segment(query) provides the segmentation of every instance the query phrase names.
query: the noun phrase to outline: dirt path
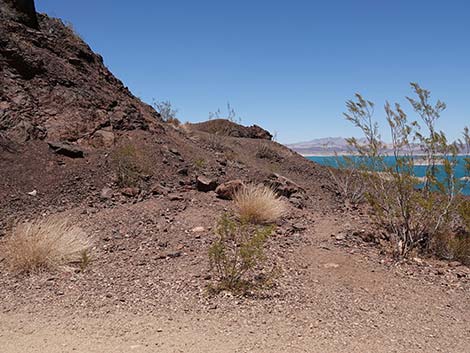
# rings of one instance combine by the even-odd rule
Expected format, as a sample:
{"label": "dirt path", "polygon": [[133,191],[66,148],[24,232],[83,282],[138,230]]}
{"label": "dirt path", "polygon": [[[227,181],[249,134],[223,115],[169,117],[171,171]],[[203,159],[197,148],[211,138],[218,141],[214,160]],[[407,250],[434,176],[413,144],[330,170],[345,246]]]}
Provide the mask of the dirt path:
{"label": "dirt path", "polygon": [[278,305],[250,305],[230,296],[226,298],[232,310],[222,307],[199,312],[176,312],[161,308],[149,314],[137,315],[124,311],[96,315],[76,313],[69,316],[55,308],[41,315],[15,311],[0,314],[0,345],[2,353],[47,352],[95,352],[99,353],[134,352],[445,352],[470,352],[470,301],[468,292],[460,290],[456,291],[412,278],[399,277],[392,271],[373,263],[366,257],[340,249],[319,245],[342,225],[329,219],[320,219],[315,226],[316,244],[299,249],[292,254],[292,270],[300,271],[298,287],[292,288],[302,293],[303,301],[283,307]]}

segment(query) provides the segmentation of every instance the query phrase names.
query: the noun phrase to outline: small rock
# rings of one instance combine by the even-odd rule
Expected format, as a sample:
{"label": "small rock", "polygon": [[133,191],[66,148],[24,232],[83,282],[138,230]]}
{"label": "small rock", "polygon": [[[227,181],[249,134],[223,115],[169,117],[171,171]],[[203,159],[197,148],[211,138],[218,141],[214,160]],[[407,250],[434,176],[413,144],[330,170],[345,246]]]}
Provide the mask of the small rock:
{"label": "small rock", "polygon": [[178,194],[169,194],[168,197],[170,201],[181,201],[185,199],[180,195]]}
{"label": "small rock", "polygon": [[138,195],[139,193],[139,188],[133,187],[129,187],[121,189],[121,193],[126,196],[130,197],[134,197]]}
{"label": "small rock", "polygon": [[200,233],[205,231],[205,228],[201,226],[197,226],[199,227],[193,227],[195,228],[191,229],[191,232],[196,233]]}
{"label": "small rock", "polygon": [[180,154],[178,150],[174,148],[170,148],[169,151],[173,154],[177,156],[180,156]]}
{"label": "small rock", "polygon": [[231,200],[236,192],[240,190],[244,185],[242,181],[238,179],[234,180],[233,180],[223,183],[216,188],[215,191],[218,197],[222,199]]}
{"label": "small rock", "polygon": [[100,198],[105,199],[110,199],[113,195],[113,191],[112,189],[108,187],[104,187],[101,191],[100,194]]}
{"label": "small rock", "polygon": [[37,190],[34,190],[30,192],[27,192],[27,194],[34,197],[35,196],[37,196]]}
{"label": "small rock", "polygon": [[184,168],[181,168],[176,172],[181,175],[186,176],[188,175],[188,168],[186,167],[182,167]]}
{"label": "small rock", "polygon": [[203,176],[198,176],[196,180],[196,186],[197,190],[203,192],[207,192],[215,190],[217,187],[217,181],[208,178]]}
{"label": "small rock", "polygon": [[150,192],[154,195],[162,194],[163,195],[168,194],[169,191],[168,188],[165,187],[160,184],[156,184],[151,187]]}
{"label": "small rock", "polygon": [[340,241],[345,240],[346,236],[343,234],[338,234],[334,236],[335,238],[335,240]]}
{"label": "small rock", "polygon": [[458,267],[462,265],[459,261],[452,261],[450,262],[449,262],[448,266],[451,267]]}
{"label": "small rock", "polygon": [[323,265],[323,266],[325,269],[338,268],[340,265],[336,263],[326,263],[324,264]]}
{"label": "small rock", "polygon": [[292,228],[296,231],[303,231],[307,229],[307,226],[303,224],[299,223],[296,223],[292,225]]}

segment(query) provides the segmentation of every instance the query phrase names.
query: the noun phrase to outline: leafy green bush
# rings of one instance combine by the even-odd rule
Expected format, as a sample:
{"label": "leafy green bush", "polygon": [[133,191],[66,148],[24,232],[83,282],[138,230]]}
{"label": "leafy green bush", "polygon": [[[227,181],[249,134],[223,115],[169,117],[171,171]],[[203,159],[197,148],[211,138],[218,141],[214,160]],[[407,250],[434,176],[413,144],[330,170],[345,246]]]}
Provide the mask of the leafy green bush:
{"label": "leafy green bush", "polygon": [[[460,179],[455,176],[459,153],[470,153],[470,137],[468,128],[464,128],[463,139],[449,144],[444,133],[436,130],[435,124],[446,107],[444,103],[438,100],[433,106],[430,102],[430,92],[421,88],[417,83],[411,83],[417,99],[407,98],[420,121],[411,120],[399,104],[392,106],[387,102],[385,106],[386,117],[392,140],[388,147],[381,141],[378,123],[373,120],[374,104],[356,93],[356,101],[351,100],[347,102],[348,112],[344,114],[346,119],[363,131],[365,143],[352,138],[347,141],[357,153],[361,161],[359,168],[365,179],[367,191],[366,197],[373,209],[377,222],[390,233],[398,256],[404,256],[418,247],[428,252],[433,238],[448,231],[454,218],[460,217],[457,211],[461,200],[458,196],[464,187],[467,179]],[[416,161],[414,154],[417,146],[424,154],[423,158],[426,162],[424,179],[420,180],[413,174]],[[386,163],[386,147],[390,149],[394,163]],[[466,176],[470,175],[470,161],[467,157],[465,166]]]}
{"label": "leafy green bush", "polygon": [[212,245],[209,250],[209,258],[212,271],[216,274],[218,281],[217,290],[229,290],[237,292],[242,292],[255,286],[254,278],[256,269],[260,269],[267,259],[264,253],[264,248],[266,241],[273,232],[273,226],[257,226],[247,223],[240,223],[231,219],[225,213],[218,222],[216,233],[218,238]]}

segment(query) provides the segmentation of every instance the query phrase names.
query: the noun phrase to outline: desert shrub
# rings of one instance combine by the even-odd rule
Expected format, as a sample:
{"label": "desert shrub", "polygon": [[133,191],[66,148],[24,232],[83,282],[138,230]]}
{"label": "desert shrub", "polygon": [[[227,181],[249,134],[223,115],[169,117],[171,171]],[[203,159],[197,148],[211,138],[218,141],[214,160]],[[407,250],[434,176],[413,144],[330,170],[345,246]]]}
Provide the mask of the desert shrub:
{"label": "desert shrub", "polygon": [[449,243],[450,253],[452,254],[452,258],[466,265],[470,265],[470,234],[455,236]]}
{"label": "desert shrub", "polygon": [[223,139],[224,139],[225,133],[223,132],[220,134],[215,133],[213,134],[209,134],[207,137],[207,143],[210,148],[215,151],[220,151],[224,150],[225,146]]}
{"label": "desert shrub", "polygon": [[[462,153],[470,144],[469,130],[465,128],[463,141],[449,143],[444,133],[435,130],[435,125],[446,105],[439,100],[433,105],[429,102],[431,93],[415,83],[411,84],[417,99],[407,98],[420,121],[411,120],[399,104],[392,106],[387,102],[385,106],[385,112],[392,139],[390,147],[393,163],[386,163],[386,147],[381,139],[378,123],[373,120],[374,104],[357,93],[355,101],[351,100],[346,103],[348,111],[345,115],[346,119],[362,130],[365,142],[359,142],[354,138],[348,139],[349,143],[363,161],[359,166],[367,187],[366,197],[373,209],[377,223],[389,233],[393,241],[397,256],[404,256],[417,247],[425,251],[429,250],[434,238],[440,234],[445,233],[450,227],[453,217],[458,217],[459,195],[466,182],[455,177],[455,171],[458,164],[458,153]],[[427,162],[424,181],[419,180],[414,174],[415,164],[414,149],[417,145],[424,154],[423,159]],[[467,159],[466,174],[470,175],[470,164]]]}
{"label": "desert shrub", "polygon": [[454,234],[450,232],[438,234],[433,241],[432,248],[435,254],[444,259],[458,261],[466,265],[470,265],[470,233],[464,233]]}
{"label": "desert shrub", "polygon": [[179,126],[181,124],[180,120],[176,117],[177,111],[175,108],[174,110],[170,101],[155,101],[153,104],[155,109],[159,112],[163,121],[166,122],[175,126]]}
{"label": "desert shrub", "polygon": [[281,161],[282,159],[278,152],[267,143],[261,143],[261,144],[257,150],[256,154],[256,158],[257,157],[261,159],[265,159],[273,161]]}
{"label": "desert shrub", "polygon": [[240,189],[233,197],[234,202],[241,220],[244,222],[248,222],[257,224],[272,223],[276,221],[285,213],[286,207],[284,202],[280,200],[274,191],[270,188],[263,185],[258,185],[250,184],[245,187]]}
{"label": "desert shrub", "polygon": [[111,162],[117,178],[117,182],[120,187],[134,187],[138,186],[140,180],[151,172],[145,154],[136,146],[130,143],[117,147],[111,154]]}
{"label": "desert shrub", "polygon": [[466,198],[459,203],[458,210],[460,217],[461,220],[464,228],[467,233],[470,234],[470,199]]}
{"label": "desert shrub", "polygon": [[73,263],[79,264],[82,269],[90,263],[90,256],[91,242],[84,232],[78,227],[73,225],[65,218],[50,218],[16,225],[7,236],[3,245],[4,257],[8,265],[13,271],[22,272],[32,272],[44,269],[53,270],[60,268]]}
{"label": "desert shrub", "polygon": [[344,200],[353,205],[357,205],[361,203],[365,200],[366,189],[366,185],[363,174],[356,158],[348,156],[335,156],[336,168],[328,168],[332,189],[338,192]]}
{"label": "desert shrub", "polygon": [[195,160],[194,162],[194,166],[198,169],[202,169],[206,166],[206,162],[205,159],[200,158],[200,159]]}
{"label": "desert shrub", "polygon": [[266,241],[273,232],[273,226],[257,226],[249,223],[232,220],[228,215],[223,215],[219,221],[216,229],[217,239],[211,246],[209,250],[209,258],[211,269],[216,275],[218,280],[218,284],[215,289],[219,290],[228,290],[241,292],[260,284],[255,282],[255,272],[261,268],[266,260],[264,249]]}
{"label": "desert shrub", "polygon": [[238,157],[239,157],[237,153],[232,149],[225,149],[223,153],[224,158],[228,160],[228,161],[237,162],[237,161],[240,162]]}
{"label": "desert shrub", "polygon": [[238,117],[236,112],[229,102],[227,104],[227,113],[224,115],[220,109],[218,109],[214,112],[209,112],[209,120],[217,119],[221,119],[225,115],[225,119],[226,119],[231,122],[241,124],[242,119],[240,118],[242,117]]}

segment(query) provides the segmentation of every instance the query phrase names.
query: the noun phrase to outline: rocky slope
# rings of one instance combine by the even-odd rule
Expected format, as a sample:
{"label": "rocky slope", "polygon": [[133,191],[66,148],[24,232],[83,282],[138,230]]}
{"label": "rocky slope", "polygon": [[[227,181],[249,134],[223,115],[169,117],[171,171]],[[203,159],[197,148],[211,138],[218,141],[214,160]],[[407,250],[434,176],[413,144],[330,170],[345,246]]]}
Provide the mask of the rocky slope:
{"label": "rocky slope", "polygon": [[[80,225],[94,240],[93,259],[87,270],[15,276],[8,271],[0,253],[0,345],[8,352],[70,351],[103,352],[153,351],[158,346],[161,351],[310,351],[312,346],[321,351],[428,351],[464,352],[468,335],[469,273],[464,267],[443,262],[408,261],[397,266],[381,249],[363,210],[346,208],[329,186],[328,171],[271,140],[269,133],[257,127],[244,127],[221,120],[178,127],[162,122],[158,113],[132,95],[105,67],[102,59],[59,20],[38,14],[36,26],[30,15],[11,6],[11,0],[0,0],[0,239],[15,221],[59,214]],[[234,179],[276,185],[288,206],[288,213],[278,222],[276,233],[268,242],[269,261],[280,272],[272,289],[240,298],[225,292],[216,297],[207,293],[212,279],[206,251],[215,238],[214,225],[222,213],[233,210],[233,202],[216,196],[215,186]],[[132,151],[141,173],[134,186],[121,186],[114,159],[123,151]],[[137,318],[149,317],[145,326]],[[124,325],[118,330],[112,321]]]}

